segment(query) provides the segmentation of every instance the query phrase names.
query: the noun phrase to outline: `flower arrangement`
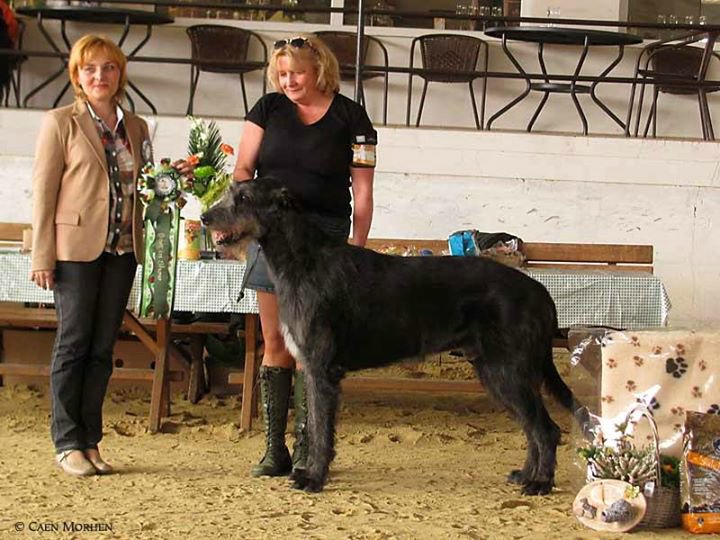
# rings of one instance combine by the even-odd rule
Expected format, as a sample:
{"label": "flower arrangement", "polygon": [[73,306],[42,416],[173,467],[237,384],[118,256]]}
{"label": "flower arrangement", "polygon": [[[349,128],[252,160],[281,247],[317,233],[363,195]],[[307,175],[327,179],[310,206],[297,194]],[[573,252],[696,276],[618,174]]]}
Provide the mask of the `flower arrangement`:
{"label": "flower arrangement", "polygon": [[228,156],[233,154],[233,147],[223,143],[218,127],[213,120],[208,125],[202,120],[190,116],[191,128],[189,135],[187,162],[194,166],[194,178],[184,179],[183,190],[197,198],[203,211],[207,210],[223,193],[230,184],[231,174],[225,171],[225,167]]}
{"label": "flower arrangement", "polygon": [[193,196],[200,204],[200,210],[205,211],[220,198],[231,182],[231,174],[225,171],[227,157],[233,154],[233,147],[222,142],[218,127],[213,120],[208,125],[202,120],[190,117],[191,125],[189,137],[187,162],[194,167],[194,173],[191,177],[185,176],[172,166],[170,158],[163,158],[157,166],[150,162],[143,167],[138,183],[139,194],[146,207],[146,218],[155,219],[159,214],[168,212],[172,207],[183,208],[187,201],[187,196]]}
{"label": "flower arrangement", "polygon": [[[656,482],[657,470],[657,456],[651,445],[640,448],[634,447],[633,438],[628,428],[631,421],[627,420],[615,426],[620,435],[613,446],[608,445],[599,426],[595,429],[593,442],[577,449],[577,453],[587,465],[589,474],[594,479],[614,479],[621,480],[642,488],[647,482]],[[660,454],[660,485],[669,488],[675,488],[679,486],[679,460],[675,457]]]}
{"label": "flower arrangement", "polygon": [[618,431],[623,434],[618,439],[615,447],[607,445],[600,429],[596,430],[594,439],[592,443],[577,450],[578,455],[587,463],[589,475],[594,479],[614,479],[624,481],[636,486],[642,486],[646,483],[656,479],[656,464],[654,452],[648,447],[640,448],[635,448],[632,442],[632,436],[627,434],[621,425],[618,425]]}

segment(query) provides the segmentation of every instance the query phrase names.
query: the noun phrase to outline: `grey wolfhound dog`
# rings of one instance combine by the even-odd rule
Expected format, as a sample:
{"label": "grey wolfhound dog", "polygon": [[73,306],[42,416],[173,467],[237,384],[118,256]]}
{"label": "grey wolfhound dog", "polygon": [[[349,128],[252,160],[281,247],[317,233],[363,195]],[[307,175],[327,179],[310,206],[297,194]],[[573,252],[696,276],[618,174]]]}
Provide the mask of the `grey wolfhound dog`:
{"label": "grey wolfhound dog", "polygon": [[222,231],[224,248],[240,254],[250,239],[256,239],[262,247],[276,287],[281,324],[288,349],[305,368],[308,409],[309,454],[307,468],[293,473],[294,487],[313,492],[321,491],[326,482],[330,463],[334,456],[335,425],[340,393],[340,383],[346,371],[381,366],[418,355],[460,349],[471,362],[482,384],[522,426],[527,440],[527,456],[523,468],[511,472],[507,480],[522,486],[522,494],[535,495],[547,494],[553,488],[557,446],[562,433],[548,413],[540,393],[543,387],[572,413],[580,409],[572,393],[558,373],[552,359],[552,341],[557,329],[556,307],[545,287],[520,271],[481,257],[404,257],[384,255],[332,239],[308,221],[289,189],[277,179],[264,178],[235,183],[218,203],[201,217],[210,229]]}

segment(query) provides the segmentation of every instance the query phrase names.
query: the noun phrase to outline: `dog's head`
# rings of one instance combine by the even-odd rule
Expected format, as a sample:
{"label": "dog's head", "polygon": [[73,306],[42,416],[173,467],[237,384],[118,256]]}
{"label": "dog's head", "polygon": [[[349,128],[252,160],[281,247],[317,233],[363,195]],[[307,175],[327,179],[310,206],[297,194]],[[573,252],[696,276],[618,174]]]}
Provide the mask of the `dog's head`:
{"label": "dog's head", "polygon": [[210,229],[218,232],[216,243],[222,250],[228,251],[237,256],[245,252],[248,243],[261,237],[266,233],[268,224],[278,218],[278,212],[294,209],[296,205],[293,197],[284,183],[274,178],[267,177],[233,183],[220,200],[201,216],[202,223]]}

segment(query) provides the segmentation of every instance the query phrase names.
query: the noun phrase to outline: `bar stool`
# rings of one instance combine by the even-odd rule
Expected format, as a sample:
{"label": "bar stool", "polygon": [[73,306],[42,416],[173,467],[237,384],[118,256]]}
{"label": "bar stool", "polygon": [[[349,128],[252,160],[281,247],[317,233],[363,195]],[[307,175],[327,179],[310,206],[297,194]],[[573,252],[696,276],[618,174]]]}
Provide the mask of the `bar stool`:
{"label": "bar stool", "polygon": [[[14,94],[17,108],[21,107],[20,96],[20,89],[22,65],[27,59],[27,56],[7,56],[5,57],[0,57],[0,69],[2,69],[2,64],[6,62],[7,72],[7,80],[0,90],[0,100],[4,96],[4,106],[9,107],[9,101],[11,90]],[[18,31],[17,50],[22,50],[24,32],[26,28],[24,20],[18,20]]]}
{"label": "bar stool", "polygon": [[[216,73],[238,74],[240,78],[244,108],[247,115],[248,105],[244,77],[246,73],[258,70],[265,70],[268,56],[267,47],[261,37],[256,32],[231,26],[208,24],[189,26],[186,31],[190,39],[192,48],[192,57],[190,87],[190,94],[187,111],[188,116],[193,113],[194,99],[201,71]],[[259,44],[262,55],[254,64],[249,64],[249,52],[251,48],[251,40],[255,40]],[[266,81],[263,75],[263,95],[266,90]],[[261,61],[262,67],[256,64]]]}
{"label": "bar stool", "polygon": [[[652,125],[652,136],[656,138],[657,130],[658,98],[660,93],[672,95],[697,95],[701,125],[704,140],[714,140],[714,133],[707,95],[709,93],[720,91],[720,85],[704,85],[712,58],[720,59],[720,55],[712,50],[712,45],[706,43],[704,47],[693,46],[692,44],[708,37],[708,33],[695,33],[684,37],[651,43],[642,50],[637,61],[635,71],[635,80],[632,86],[626,126],[626,135],[630,136],[630,123],[635,106],[634,99],[637,84],[641,85],[638,101],[633,136],[638,136],[644,101],[645,88],[647,84],[653,85],[652,103],[642,137],[647,136]],[[707,41],[714,42],[717,35]]]}
{"label": "bar stool", "polygon": [[[427,34],[416,37],[412,40],[410,52],[406,125],[410,126],[410,120],[412,93],[412,79],[415,74],[425,80],[415,126],[419,126],[429,81],[447,83],[467,83],[468,85],[477,129],[482,129],[484,122],[487,81],[488,53],[488,45],[484,40],[469,36],[450,34]],[[479,119],[473,86],[473,82],[479,78],[483,78],[480,120]],[[420,48],[422,65],[425,71],[418,73],[413,72],[415,48],[418,44]],[[483,73],[478,74],[478,63],[481,53],[483,54],[481,67]]]}
{"label": "bar stool", "polygon": [[[355,81],[355,72],[357,41],[357,33],[344,31],[319,31],[314,34],[322,40],[335,55],[340,65],[341,81]],[[363,81],[380,77],[384,77],[383,112],[383,124],[387,126],[388,74],[387,70],[389,66],[388,53],[384,44],[377,38],[363,34],[361,46],[361,66],[365,66],[371,44],[379,50],[382,55],[385,71],[362,70],[360,85],[360,103],[365,106],[364,88]]]}

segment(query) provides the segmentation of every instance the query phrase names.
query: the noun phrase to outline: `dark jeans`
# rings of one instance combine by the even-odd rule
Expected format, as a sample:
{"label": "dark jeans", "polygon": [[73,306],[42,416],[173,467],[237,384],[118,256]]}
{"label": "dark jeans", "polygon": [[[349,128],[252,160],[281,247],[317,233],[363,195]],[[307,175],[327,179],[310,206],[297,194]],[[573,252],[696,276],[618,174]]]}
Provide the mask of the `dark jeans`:
{"label": "dark jeans", "polygon": [[58,322],[57,333],[52,355],[51,372],[52,416],[51,434],[57,452],[73,449],[96,448],[102,437],[102,406],[113,367],[112,355],[114,346],[127,304],[137,265],[134,254],[114,255],[104,253],[93,262],[57,262],[54,298]]}

